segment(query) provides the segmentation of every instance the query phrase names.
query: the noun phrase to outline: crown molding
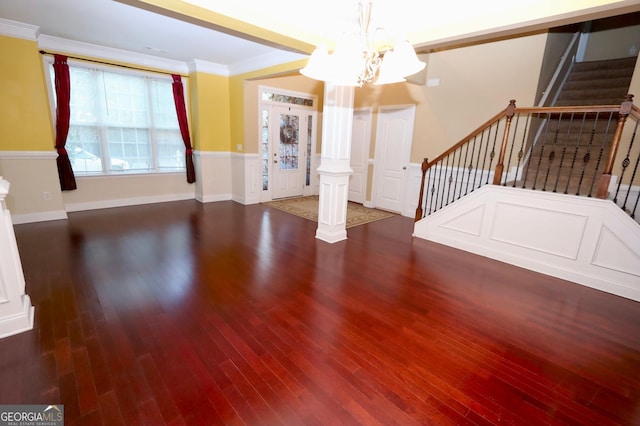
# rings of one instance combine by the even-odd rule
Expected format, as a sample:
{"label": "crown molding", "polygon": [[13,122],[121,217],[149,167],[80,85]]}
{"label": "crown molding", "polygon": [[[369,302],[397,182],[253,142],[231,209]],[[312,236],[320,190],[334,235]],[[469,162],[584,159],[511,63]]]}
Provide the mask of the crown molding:
{"label": "crown molding", "polygon": [[33,41],[37,40],[39,32],[39,27],[37,26],[26,24],[20,22],[8,20],[0,17],[0,35],[24,39]]}
{"label": "crown molding", "polygon": [[188,63],[146,54],[67,39],[41,34],[39,34],[39,27],[5,19],[0,18],[0,35],[4,35],[28,40],[37,41],[40,49],[127,63],[150,68],[186,75],[191,72],[201,72],[229,77],[255,71],[284,63],[292,62],[306,57],[309,55],[283,51],[271,52],[242,61],[228,66],[197,59],[192,60]]}
{"label": "crown molding", "polygon": [[242,74],[258,70],[285,63],[291,62],[308,57],[309,55],[283,51],[278,51],[264,54],[253,58],[230,65],[229,67],[231,75],[235,75]]}
{"label": "crown molding", "polygon": [[196,72],[200,72],[218,75],[224,76],[228,76],[230,75],[228,66],[210,62],[197,59],[195,59],[188,63],[188,68],[190,73]]}
{"label": "crown molding", "polygon": [[183,62],[135,52],[65,39],[41,34],[38,38],[38,45],[41,49],[67,53],[127,63],[150,68],[164,70],[170,72],[186,75],[189,70],[187,64]]}

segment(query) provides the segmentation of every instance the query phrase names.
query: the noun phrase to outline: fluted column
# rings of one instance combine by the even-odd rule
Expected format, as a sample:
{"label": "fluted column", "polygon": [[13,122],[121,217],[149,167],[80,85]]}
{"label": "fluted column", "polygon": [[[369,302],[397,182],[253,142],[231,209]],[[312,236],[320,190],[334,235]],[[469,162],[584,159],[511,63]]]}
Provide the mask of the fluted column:
{"label": "fluted column", "polygon": [[318,227],[316,233],[316,238],[331,243],[347,239],[346,225],[349,179],[352,172],[350,165],[351,143],[353,118],[354,92],[355,88],[325,83],[321,161],[318,171],[320,177],[319,194]]}
{"label": "fluted column", "polygon": [[10,214],[6,207],[5,199],[9,190],[9,182],[0,177],[0,338],[16,334],[33,328],[34,310],[29,297],[25,292],[25,281]]}

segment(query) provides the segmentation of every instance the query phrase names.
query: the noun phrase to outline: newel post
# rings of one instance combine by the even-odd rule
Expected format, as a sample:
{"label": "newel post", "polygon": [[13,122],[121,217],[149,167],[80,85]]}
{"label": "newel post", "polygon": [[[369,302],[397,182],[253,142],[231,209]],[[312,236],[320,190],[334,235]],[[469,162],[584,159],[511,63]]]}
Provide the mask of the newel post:
{"label": "newel post", "polygon": [[422,207],[426,173],[428,166],[428,159],[424,158],[421,168],[422,174],[421,184],[420,189],[418,205],[416,211],[414,221],[415,222],[419,221],[423,216],[423,211]]}
{"label": "newel post", "polygon": [[626,120],[631,111],[633,104],[633,94],[627,94],[623,100],[620,107],[617,125],[615,131],[610,149],[608,158],[603,173],[600,177],[596,194],[596,197],[600,199],[605,199],[608,195],[608,189],[611,179],[611,175]]}
{"label": "newel post", "polygon": [[515,103],[515,99],[511,99],[509,104],[505,111],[506,123],[503,137],[497,164],[496,165],[494,177],[493,182],[494,185],[499,185],[501,180],[504,168],[504,158],[505,158],[511,122],[514,115],[516,106]]}

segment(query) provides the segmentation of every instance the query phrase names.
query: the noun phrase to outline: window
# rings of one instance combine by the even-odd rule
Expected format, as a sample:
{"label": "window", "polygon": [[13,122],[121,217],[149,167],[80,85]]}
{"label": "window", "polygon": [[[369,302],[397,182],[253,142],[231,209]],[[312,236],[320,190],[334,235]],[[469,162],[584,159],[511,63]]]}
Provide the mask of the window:
{"label": "window", "polygon": [[[71,87],[70,109],[71,113],[69,131],[66,147],[75,175],[185,171],[185,149],[178,124],[173,97],[171,79],[153,76],[143,73],[120,73],[69,64]],[[52,82],[54,80],[53,67],[51,67]]]}

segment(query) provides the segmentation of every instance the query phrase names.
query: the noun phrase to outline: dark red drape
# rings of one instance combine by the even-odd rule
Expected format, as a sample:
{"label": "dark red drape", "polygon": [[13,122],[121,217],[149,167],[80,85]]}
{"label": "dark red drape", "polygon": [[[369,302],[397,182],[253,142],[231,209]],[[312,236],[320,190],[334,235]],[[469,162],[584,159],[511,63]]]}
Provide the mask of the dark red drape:
{"label": "dark red drape", "polygon": [[70,80],[69,69],[66,56],[55,54],[53,67],[55,72],[56,107],[56,138],[55,147],[58,154],[57,161],[57,165],[60,183],[62,190],[73,190],[77,189],[75,177],[73,172],[68,154],[65,148],[69,128],[70,114]]}
{"label": "dark red drape", "polygon": [[183,86],[180,75],[172,75],[173,81],[172,85],[175,105],[178,120],[181,133],[185,147],[185,154],[186,166],[187,182],[192,183],[196,182],[195,169],[193,161],[193,151],[190,138],[185,103]]}

